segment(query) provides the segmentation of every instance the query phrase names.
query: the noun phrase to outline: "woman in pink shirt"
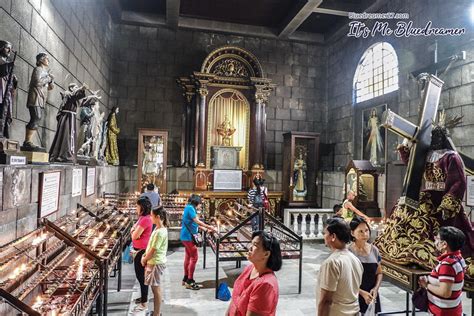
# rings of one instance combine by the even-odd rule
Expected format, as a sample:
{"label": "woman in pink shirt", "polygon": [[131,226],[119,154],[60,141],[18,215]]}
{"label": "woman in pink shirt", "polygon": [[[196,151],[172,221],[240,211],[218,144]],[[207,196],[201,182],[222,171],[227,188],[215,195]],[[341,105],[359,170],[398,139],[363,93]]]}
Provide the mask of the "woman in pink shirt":
{"label": "woman in pink shirt", "polygon": [[280,270],[282,263],[282,259],[279,241],[272,235],[264,231],[257,231],[253,233],[248,255],[248,259],[251,263],[244,270],[235,282],[230,305],[227,311],[227,315],[232,316],[271,316],[275,315],[278,302],[279,291],[278,282],[274,272]]}
{"label": "woman in pink shirt", "polygon": [[136,277],[139,282],[141,295],[138,299],[135,300],[136,306],[134,312],[142,311],[147,309],[148,293],[148,286],[144,284],[145,270],[141,263],[142,256],[144,255],[147,245],[151,235],[153,224],[150,215],[152,206],[150,200],[146,197],[142,197],[137,200],[136,211],[139,218],[136,224],[131,228],[131,234],[134,257],[134,265]]}

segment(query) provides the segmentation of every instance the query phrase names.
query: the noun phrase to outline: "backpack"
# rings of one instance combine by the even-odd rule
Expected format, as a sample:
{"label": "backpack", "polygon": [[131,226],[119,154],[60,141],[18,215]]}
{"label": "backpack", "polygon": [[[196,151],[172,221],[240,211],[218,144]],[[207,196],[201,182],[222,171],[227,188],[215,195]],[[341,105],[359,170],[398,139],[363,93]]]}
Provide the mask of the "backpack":
{"label": "backpack", "polygon": [[217,298],[220,300],[225,301],[229,301],[231,298],[231,294],[229,289],[227,283],[224,282],[220,284],[218,288]]}
{"label": "backpack", "polygon": [[264,202],[262,197],[261,192],[256,191],[256,194],[253,202],[252,205],[257,208],[262,207],[264,206]]}

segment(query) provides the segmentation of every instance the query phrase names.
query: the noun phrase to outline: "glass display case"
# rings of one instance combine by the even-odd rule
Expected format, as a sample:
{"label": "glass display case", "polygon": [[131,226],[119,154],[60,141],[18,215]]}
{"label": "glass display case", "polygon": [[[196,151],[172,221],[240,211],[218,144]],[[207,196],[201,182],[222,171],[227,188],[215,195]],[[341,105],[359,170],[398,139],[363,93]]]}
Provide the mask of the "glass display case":
{"label": "glass display case", "polygon": [[319,167],[319,140],[320,134],[307,132],[290,132],[283,134],[284,139],[283,158],[283,189],[285,193],[285,205],[291,207],[318,207],[318,199],[317,195],[318,189],[317,179]]}
{"label": "glass display case", "polygon": [[346,168],[345,177],[345,187],[344,198],[346,198],[349,191],[353,191],[356,197],[353,202],[354,206],[370,217],[381,217],[380,209],[378,205],[378,169],[372,165],[370,161],[366,160],[351,160]]}
{"label": "glass display case", "polygon": [[143,193],[148,183],[153,183],[157,187],[160,193],[166,193],[166,178],[167,156],[168,131],[153,129],[139,129],[138,144],[138,191]]}

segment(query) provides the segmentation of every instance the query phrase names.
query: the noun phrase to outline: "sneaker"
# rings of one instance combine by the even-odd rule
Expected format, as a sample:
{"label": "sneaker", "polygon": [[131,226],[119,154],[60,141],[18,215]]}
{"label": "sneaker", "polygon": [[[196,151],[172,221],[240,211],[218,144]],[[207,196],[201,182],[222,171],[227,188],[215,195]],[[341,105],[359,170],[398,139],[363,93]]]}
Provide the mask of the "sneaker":
{"label": "sneaker", "polygon": [[196,282],[192,279],[188,279],[188,280],[185,285],[186,289],[196,290],[200,290],[200,288],[198,284],[196,284]]}
{"label": "sneaker", "polygon": [[139,303],[140,304],[136,305],[132,311],[133,313],[147,310],[148,309],[147,304]]}
{"label": "sneaker", "polygon": [[182,280],[182,286],[185,286],[188,280],[187,276],[184,276]]}

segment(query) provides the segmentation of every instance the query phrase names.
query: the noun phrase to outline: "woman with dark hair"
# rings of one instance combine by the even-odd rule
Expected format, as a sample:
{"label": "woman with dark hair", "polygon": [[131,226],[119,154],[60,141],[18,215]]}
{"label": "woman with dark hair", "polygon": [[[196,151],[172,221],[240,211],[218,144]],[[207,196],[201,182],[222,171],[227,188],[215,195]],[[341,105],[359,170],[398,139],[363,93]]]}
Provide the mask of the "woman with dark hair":
{"label": "woman with dark hair", "polygon": [[119,156],[117,142],[117,137],[120,132],[120,128],[118,128],[117,123],[116,116],[119,112],[119,108],[116,106],[114,106],[111,111],[108,117],[107,122],[108,127],[107,132],[107,140],[106,155],[105,153],[107,163],[111,165],[119,165]]}
{"label": "woman with dark hair", "polygon": [[199,227],[204,230],[217,231],[214,227],[199,220],[197,212],[202,209],[202,205],[201,196],[193,194],[190,198],[183,212],[182,223],[180,238],[185,248],[184,273],[182,283],[187,289],[198,290],[201,288],[196,283],[194,279],[194,274],[195,268],[198,258],[198,253],[197,246],[194,244],[192,235],[197,234]]}
{"label": "woman with dark hair", "polygon": [[137,305],[134,309],[134,311],[141,311],[147,309],[148,295],[148,286],[144,284],[145,270],[141,262],[143,256],[147,247],[152,231],[153,224],[150,216],[151,208],[151,203],[148,198],[142,197],[137,200],[136,211],[139,218],[136,224],[132,227],[131,232],[132,244],[133,248],[132,252],[134,257],[134,265],[136,277],[139,282],[141,296],[134,301]]}
{"label": "woman with dark hair", "polygon": [[369,304],[375,301],[376,314],[382,311],[381,310],[380,299],[378,293],[383,277],[381,266],[381,257],[378,248],[368,242],[370,238],[370,227],[363,217],[355,216],[350,223],[351,233],[353,241],[349,249],[361,262],[364,269],[362,277],[362,282],[359,291],[359,304],[361,313],[365,313]]}
{"label": "woman with dark hair", "polygon": [[[259,174],[254,177],[253,182],[254,186],[248,192],[248,206],[255,208],[259,208],[264,207],[265,200],[268,196],[267,189],[264,185],[265,180]],[[254,217],[252,220],[252,230],[255,231],[259,230],[259,217]]]}
{"label": "woman with dark hair", "polygon": [[331,218],[326,221],[326,226],[324,229],[324,239],[325,243],[331,250],[331,254],[322,264],[320,268],[317,284],[316,297],[317,308],[319,316],[337,315],[359,315],[358,293],[362,279],[363,269],[361,262],[348,250],[347,245],[351,239],[351,233],[348,225],[342,218]]}
{"label": "woman with dark hair", "polygon": [[242,316],[263,315],[268,316],[275,315],[278,303],[279,291],[278,281],[274,272],[279,271],[282,265],[282,258],[280,246],[278,239],[271,234],[264,231],[257,231],[252,234],[252,240],[247,257],[251,264],[246,267],[235,282],[231,302],[227,311],[226,315],[233,316]]}

